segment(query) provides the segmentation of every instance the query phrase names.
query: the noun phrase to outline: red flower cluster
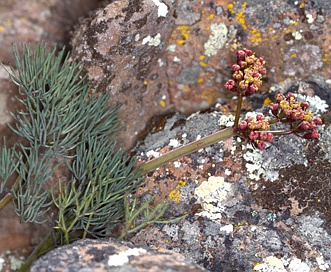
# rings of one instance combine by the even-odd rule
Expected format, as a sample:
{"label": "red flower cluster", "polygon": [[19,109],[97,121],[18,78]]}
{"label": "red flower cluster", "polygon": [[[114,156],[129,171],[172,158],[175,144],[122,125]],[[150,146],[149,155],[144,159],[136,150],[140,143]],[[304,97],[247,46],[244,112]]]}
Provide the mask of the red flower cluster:
{"label": "red flower cluster", "polygon": [[[225,85],[226,89],[236,93],[239,96],[235,122],[235,130],[238,135],[250,140],[258,149],[265,149],[267,142],[272,142],[275,135],[283,135],[292,133],[300,137],[308,139],[314,139],[319,137],[316,127],[322,124],[322,119],[314,117],[312,111],[308,110],[309,106],[308,102],[297,102],[294,93],[288,93],[285,97],[282,93],[276,95],[276,103],[270,103],[271,111],[275,118],[267,121],[262,114],[258,114],[256,118],[248,117],[247,120],[239,121],[242,100],[243,96],[249,96],[256,93],[262,85],[262,77],[266,74],[265,61],[263,58],[257,58],[251,50],[245,48],[236,52],[237,62],[232,66],[233,74],[233,79],[228,80]],[[270,124],[280,122],[289,124],[289,128],[281,131],[269,131]]]}
{"label": "red flower cluster", "polygon": [[263,58],[257,58],[251,50],[245,48],[236,52],[237,59],[237,63],[232,66],[234,80],[232,79],[228,80],[225,85],[226,89],[244,96],[249,96],[256,93],[262,85],[262,76],[266,74],[265,61]]}
{"label": "red flower cluster", "polygon": [[268,130],[270,127],[269,123],[262,114],[257,114],[256,118],[248,117],[247,120],[240,121],[238,126],[238,130],[237,132],[242,136],[251,140],[257,148],[261,149],[265,149],[266,145],[266,142],[272,142],[274,137],[272,133],[270,132],[265,131],[263,130]]}
{"label": "red flower cluster", "polygon": [[316,129],[317,126],[322,124],[322,120],[318,117],[314,118],[314,114],[310,110],[308,111],[309,106],[309,102],[298,102],[295,97],[294,93],[288,92],[285,97],[282,93],[276,94],[276,99],[277,103],[271,103],[270,105],[272,114],[281,122],[286,123],[290,123],[291,129],[295,135],[308,139],[312,139],[319,138],[319,135]]}

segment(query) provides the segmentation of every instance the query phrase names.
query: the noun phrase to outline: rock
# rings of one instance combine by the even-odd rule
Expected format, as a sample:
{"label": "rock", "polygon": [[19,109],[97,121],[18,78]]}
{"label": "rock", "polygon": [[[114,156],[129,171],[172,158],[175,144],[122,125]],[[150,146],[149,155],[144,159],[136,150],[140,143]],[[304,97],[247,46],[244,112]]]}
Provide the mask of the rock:
{"label": "rock", "polygon": [[[293,135],[277,136],[267,149],[262,151],[251,147],[246,141],[237,137],[201,149],[158,168],[146,176],[146,187],[141,190],[145,199],[151,196],[155,197],[155,206],[160,200],[169,199],[170,203],[164,216],[165,220],[187,214],[185,219],[171,225],[157,225],[141,230],[129,240],[136,245],[152,245],[158,248],[175,249],[189,259],[211,271],[250,271],[254,270],[275,271],[275,263],[291,272],[298,263],[298,271],[317,271],[331,266],[330,241],[330,202],[331,189],[328,176],[330,169],[330,117],[331,93],[328,83],[311,80],[294,82],[282,92],[292,91],[297,93],[303,99],[309,101],[310,108],[316,115],[320,114],[325,126],[318,129],[321,136],[318,140],[308,141]],[[139,160],[143,162],[219,130],[221,123],[225,124],[231,120],[228,113],[222,114],[226,108],[221,107],[217,111],[193,115],[186,118],[177,114],[169,119],[164,126],[164,130],[148,134],[143,144],[136,148]],[[261,108],[261,102],[258,111],[263,112],[268,111],[268,106]],[[254,95],[260,103],[259,95]],[[275,85],[276,90],[282,86]],[[311,270],[304,270],[307,266]]]}
{"label": "rock", "polygon": [[137,247],[130,243],[124,242],[120,242],[110,239],[101,239],[97,240],[83,239],[72,244],[55,249],[43,256],[34,263],[31,268],[31,272],[41,272],[45,271],[49,272],[90,271],[110,271],[140,272],[166,271],[173,272],[188,271],[197,272],[208,271],[201,267],[186,260],[181,254],[166,250],[153,250],[147,247]]}
{"label": "rock", "polygon": [[51,47],[57,44],[61,47],[68,44],[70,33],[74,25],[78,22],[78,18],[87,14],[88,11],[96,8],[99,4],[99,0],[61,0],[43,1],[29,0],[25,1],[15,0],[13,1],[2,1],[0,13],[0,60],[6,64],[10,63],[13,64],[14,60],[12,50],[12,43],[29,43],[32,45],[38,42],[45,42]]}
{"label": "rock", "polygon": [[98,11],[92,18],[84,21],[75,32],[72,42],[72,59],[81,61],[89,76],[94,94],[108,92],[112,95],[108,104],[112,105],[121,104],[120,114],[124,127],[118,139],[119,142],[126,150],[133,147],[137,140],[138,136],[146,130],[148,121],[153,117],[163,115],[171,112],[173,108],[169,101],[168,84],[165,66],[166,60],[165,55],[167,43],[174,22],[173,17],[173,9],[170,1],[157,5],[158,1],[146,0],[133,1],[121,0],[110,4],[102,10]]}

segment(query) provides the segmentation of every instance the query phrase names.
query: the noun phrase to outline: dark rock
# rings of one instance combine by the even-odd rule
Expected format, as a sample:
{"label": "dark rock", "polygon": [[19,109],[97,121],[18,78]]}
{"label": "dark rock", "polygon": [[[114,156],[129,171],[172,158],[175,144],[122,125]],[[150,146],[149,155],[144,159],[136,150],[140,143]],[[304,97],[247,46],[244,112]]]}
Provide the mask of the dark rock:
{"label": "dark rock", "polygon": [[[129,240],[138,245],[153,245],[159,248],[174,249],[210,271],[251,271],[255,268],[264,271],[274,271],[276,265],[284,271],[295,271],[294,267],[301,271],[312,271],[324,268],[328,269],[331,265],[331,250],[326,244],[330,243],[330,202],[331,188],[327,176],[330,171],[330,125],[329,92],[328,84],[320,78],[312,82],[299,81],[287,87],[309,102],[310,108],[316,115],[321,114],[325,126],[318,129],[322,137],[317,141],[308,141],[292,135],[276,137],[274,142],[266,149],[262,151],[251,148],[249,144],[236,138],[205,148],[160,167],[146,177],[146,191],[153,195],[159,201],[165,198],[171,201],[167,212],[163,217],[168,218],[187,213],[187,217],[178,223],[164,226],[156,225],[146,230],[142,230]],[[173,127],[178,117],[170,118],[163,131],[152,133],[146,137],[145,144],[136,148],[142,162],[152,154],[156,156],[173,149],[175,143],[182,145],[221,129],[217,121],[225,117],[219,112],[191,115],[181,126]],[[214,186],[210,185],[211,193],[202,198],[197,196],[196,191],[202,183],[212,178],[217,178],[220,183],[224,182],[228,186],[220,191]],[[200,202],[207,198],[212,198],[208,206]],[[327,101],[322,101],[314,94],[322,96]]]}

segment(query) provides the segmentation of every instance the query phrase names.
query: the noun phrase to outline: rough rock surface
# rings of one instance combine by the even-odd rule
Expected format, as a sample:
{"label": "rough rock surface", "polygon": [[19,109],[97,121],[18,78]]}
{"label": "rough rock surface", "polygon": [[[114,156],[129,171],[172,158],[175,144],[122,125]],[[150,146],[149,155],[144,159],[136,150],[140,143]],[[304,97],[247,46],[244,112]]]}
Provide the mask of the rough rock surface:
{"label": "rough rock surface", "polygon": [[[141,191],[157,198],[156,202],[166,198],[173,201],[164,217],[167,219],[187,213],[187,218],[178,223],[169,225],[156,225],[151,228],[142,230],[129,240],[136,245],[146,245],[175,250],[211,271],[292,271],[327,271],[331,268],[330,203],[331,188],[329,178],[331,160],[329,147],[330,141],[330,98],[331,90],[329,86],[321,81],[308,83],[301,81],[282,91],[294,91],[309,101],[312,111],[322,116],[325,126],[320,130],[321,138],[317,141],[308,141],[291,135],[278,137],[268,148],[262,151],[255,149],[237,137],[200,150],[157,169],[146,178],[146,189]],[[221,129],[221,124],[234,121],[223,116],[224,107],[220,107],[216,112],[190,116],[187,120],[178,114],[167,121],[162,131],[152,133],[147,136],[143,145],[137,148],[137,154],[143,162],[148,157],[156,157],[170,150]],[[264,112],[269,107],[264,107],[256,110]],[[257,95],[258,100],[263,100]]]}
{"label": "rough rock surface", "polygon": [[72,41],[74,58],[82,61],[91,81],[94,92],[109,92],[113,95],[110,104],[123,103],[121,114],[125,128],[120,138],[122,146],[127,149],[132,147],[136,141],[142,139],[152,118],[173,111],[189,114],[201,110],[205,110],[218,102],[222,103],[228,101],[229,95],[222,87],[230,74],[234,51],[244,46],[249,47],[267,60],[269,70],[267,88],[274,83],[287,83],[286,79],[306,78],[317,73],[327,79],[331,70],[328,60],[330,53],[330,41],[327,35],[330,23],[326,18],[330,12],[330,6],[323,1],[312,2],[284,1],[277,3],[265,1],[230,1],[226,0],[210,1],[167,0],[163,2],[149,0],[137,1],[122,0],[113,2],[80,25],[76,32]]}
{"label": "rough rock surface", "polygon": [[[105,54],[105,61],[122,58],[130,70],[133,44],[141,47],[144,40],[144,58],[134,63],[137,69],[150,67],[142,72],[152,77],[140,81],[145,86],[131,98],[136,89],[126,90],[126,97],[135,104],[127,104],[126,100],[121,100],[125,108],[123,123],[131,127],[122,133],[122,142],[128,150],[138,138],[142,138],[151,116],[145,115],[151,105],[155,106],[154,110],[158,116],[172,110],[188,113],[207,108],[217,102],[229,101],[222,85],[231,74],[230,70],[235,50],[246,46],[267,59],[268,71],[264,92],[246,103],[256,109],[277,91],[312,91],[330,104],[331,65],[330,19],[330,4],[324,0],[309,1],[223,0],[208,1],[186,0],[165,1],[168,12],[165,17],[159,16],[165,9],[161,1],[110,1],[112,5],[125,5],[124,9],[112,9],[118,12],[113,21],[103,21],[104,16],[110,16],[109,7],[94,13],[90,19],[81,22],[76,33],[89,28],[91,23],[95,23],[98,40],[93,36],[86,52],[95,47]],[[175,216],[185,210],[191,211],[193,217],[184,225],[162,226],[143,231],[134,238],[136,242],[163,246],[181,252],[190,257],[196,249],[202,249],[191,258],[207,267],[220,267],[226,271],[236,270],[231,263],[235,263],[239,271],[245,271],[244,266],[254,267],[255,261],[265,265],[265,269],[283,269],[272,256],[280,258],[287,271],[310,271],[327,271],[330,266],[329,237],[325,229],[329,220],[326,215],[330,209],[329,177],[330,159],[330,128],[326,127],[319,144],[305,144],[293,139],[275,142],[274,148],[268,149],[277,160],[271,160],[271,153],[267,156],[254,154],[249,158],[260,162],[247,173],[248,178],[241,176],[248,170],[241,167],[251,162],[241,159],[243,154],[235,150],[230,157],[232,142],[228,142],[204,149],[202,153],[183,158],[175,164],[169,164],[165,169],[160,169],[147,181],[150,188],[159,193],[159,199],[169,195],[177,201],[170,209]],[[96,6],[97,1],[17,1],[1,1],[0,18],[0,61],[12,61],[11,41],[36,42],[45,40],[51,45],[56,42],[60,45],[66,44],[71,26],[80,14]],[[237,182],[230,186],[232,192],[237,192],[235,200],[225,207],[232,207],[219,223],[193,216],[202,207],[183,200],[194,191],[196,184],[190,181],[177,182],[183,178],[204,181],[208,179],[208,173],[225,176],[227,183]],[[106,27],[116,21],[123,23],[120,29],[125,30],[124,19],[130,17],[143,19],[131,27],[135,29],[146,19],[155,18],[148,29],[154,28],[154,33],[146,31],[146,36],[127,36],[123,32],[111,58],[96,45],[103,39],[111,41],[110,37],[119,38]],[[15,93],[16,87],[5,81],[5,88],[1,88],[1,97],[5,92],[6,100],[0,99],[1,112],[8,118],[2,108],[11,108],[12,99],[7,95]],[[170,138],[178,137],[178,141],[185,141],[185,137],[178,135],[174,131],[162,134],[163,152],[174,147],[167,145]],[[152,69],[162,76],[161,97],[155,94],[154,78]],[[256,168],[264,170],[264,178],[280,176],[280,183],[266,179],[256,180]],[[112,90],[112,104],[125,98],[118,90]],[[211,132],[212,128],[211,116],[203,118],[204,130]],[[228,113],[234,111],[234,102],[230,103],[220,110]],[[118,77],[124,85],[131,81],[132,74]],[[139,8],[141,3],[151,5],[151,15]],[[225,250],[224,261],[214,259],[221,248]],[[89,72],[97,84],[99,79],[94,76],[100,71],[97,66]],[[170,128],[179,126],[186,121],[182,115]],[[137,108],[137,102],[144,94],[146,106]],[[114,72],[103,68],[104,76],[112,79]],[[146,151],[157,148],[148,140]],[[251,253],[257,248],[264,249],[254,257]],[[81,44],[74,43],[73,54],[80,48]],[[8,258],[1,254],[0,267]],[[208,245],[221,244],[217,251]],[[7,135],[8,130],[1,126],[1,132]],[[167,23],[158,28],[160,19]],[[325,121],[330,120],[330,114],[324,116]],[[161,31],[169,36],[156,35]],[[221,234],[209,238],[210,233]],[[151,90],[151,95],[146,95],[145,90]],[[302,148],[291,148],[298,143]],[[284,254],[279,248],[279,244],[284,247]],[[299,163],[292,164],[293,157]],[[192,231],[200,231],[200,237]],[[199,123],[194,123],[191,128],[197,127]],[[188,135],[191,141],[196,137]],[[74,42],[79,39],[75,34]],[[102,55],[95,55],[98,60]],[[29,232],[30,228],[22,227]],[[22,245],[19,240],[17,246]]]}
{"label": "rough rock surface", "polygon": [[70,245],[61,247],[50,252],[35,262],[31,268],[31,272],[61,272],[84,271],[103,271],[148,272],[161,271],[178,272],[183,271],[202,272],[206,270],[199,266],[189,262],[180,254],[167,250],[153,250],[147,247],[135,247],[132,243],[119,242],[107,239],[93,240],[85,239],[76,242]]}
{"label": "rough rock surface", "polygon": [[[166,1],[167,5],[163,3],[158,6],[153,0],[128,1],[122,0],[111,3],[104,10],[99,10],[92,19],[88,19],[81,25],[74,35],[72,42],[72,59],[81,61],[89,76],[95,94],[106,92],[111,94],[110,104],[114,106],[118,103],[122,104],[120,115],[124,125],[123,131],[118,140],[121,145],[127,149],[132,147],[136,142],[138,135],[144,132],[149,121],[153,117],[168,113],[172,108],[169,102],[168,87],[165,65],[166,61],[165,54],[168,39],[171,33],[173,22],[173,8],[169,9],[171,1]],[[159,12],[163,10],[164,14]]]}
{"label": "rough rock surface", "polygon": [[86,15],[88,11],[95,9],[99,4],[100,0],[59,0],[43,1],[29,0],[23,1],[17,0],[9,1],[5,0],[1,1],[0,16],[0,60],[5,63],[13,63],[12,42],[21,43],[31,43],[32,45],[37,42],[45,42],[50,46],[57,44],[61,47],[68,44],[70,36],[70,32],[78,21],[79,17]]}

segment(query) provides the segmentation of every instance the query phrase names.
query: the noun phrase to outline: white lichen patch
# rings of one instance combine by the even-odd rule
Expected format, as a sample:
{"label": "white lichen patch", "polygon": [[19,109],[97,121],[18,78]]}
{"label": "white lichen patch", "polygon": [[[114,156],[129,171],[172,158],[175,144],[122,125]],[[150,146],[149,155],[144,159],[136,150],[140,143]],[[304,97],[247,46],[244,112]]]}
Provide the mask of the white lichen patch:
{"label": "white lichen patch", "polygon": [[146,153],[147,158],[148,157],[152,156],[156,158],[160,156],[160,153],[156,151],[152,150],[151,150],[147,152]]}
{"label": "white lichen patch", "polygon": [[111,266],[121,266],[129,262],[129,256],[138,256],[142,253],[146,253],[146,250],[142,248],[132,248],[119,253],[120,254],[116,254],[109,256],[108,261],[108,265]]}
{"label": "white lichen patch", "polygon": [[162,1],[157,0],[153,0],[153,1],[158,8],[158,17],[166,17],[166,16],[168,12],[168,8],[166,4],[161,2]]}
{"label": "white lichen patch", "polygon": [[220,232],[226,232],[224,233],[229,234],[233,232],[234,228],[232,224],[227,225],[223,226],[220,228]]}
{"label": "white lichen patch", "polygon": [[325,262],[323,255],[319,255],[321,256],[316,257],[316,261],[319,267],[319,269],[323,270],[324,271],[328,270],[329,272],[330,266],[329,264]]}
{"label": "white lichen patch", "polygon": [[169,45],[166,50],[170,52],[175,52],[176,50],[176,44],[171,44],[173,45]]}
{"label": "white lichen patch", "polygon": [[[253,149],[251,145],[249,144],[244,148],[248,150],[247,151],[243,156],[246,162],[245,166],[248,172],[248,178],[254,180],[258,180],[262,175],[262,177],[265,175],[266,171],[262,166],[263,160],[263,151],[257,149]],[[278,174],[275,170],[270,177],[272,181],[277,180],[278,178]]]}
{"label": "white lichen patch", "polygon": [[265,257],[263,263],[260,263],[254,266],[254,271],[269,272],[285,272],[287,271],[284,266],[281,259],[276,258],[278,257],[271,256]]}
{"label": "white lichen patch", "polygon": [[307,22],[310,24],[312,24],[314,21],[313,15],[311,14],[306,14]]}
{"label": "white lichen patch", "polygon": [[158,62],[159,66],[160,67],[164,66],[164,63],[162,59],[160,57],[157,62]]}
{"label": "white lichen patch", "polygon": [[294,257],[295,258],[286,259],[284,258],[280,259],[274,256],[269,256],[265,258],[264,257],[263,262],[259,263],[254,266],[254,271],[265,272],[286,272],[284,271],[293,272],[307,272],[311,271],[308,265],[304,262],[299,259]]}
{"label": "white lichen patch", "polygon": [[175,139],[170,139],[169,146],[171,146],[175,148],[179,147],[180,145],[179,141]]}
{"label": "white lichen patch", "polygon": [[309,266],[304,262],[297,258],[293,258],[290,262],[288,266],[290,272],[309,272],[310,270]]}
{"label": "white lichen patch", "polygon": [[15,271],[19,269],[23,266],[24,262],[23,257],[20,259],[16,258],[18,257],[13,256],[9,256],[10,265],[10,269],[11,267],[12,271]]}
{"label": "white lichen patch", "polygon": [[165,224],[162,230],[163,231],[169,236],[171,237],[172,241],[174,241],[175,242],[179,240],[178,234],[179,228],[179,226],[175,224],[168,225],[170,224]]}
{"label": "white lichen patch", "polygon": [[219,118],[218,123],[220,126],[231,127],[234,125],[235,116],[231,114],[229,115],[221,115],[220,120]]}
{"label": "white lichen patch", "polygon": [[325,158],[331,161],[331,136],[330,138],[331,132],[331,126],[329,126],[324,130],[322,131],[320,139],[320,142],[324,144],[322,144],[320,145],[322,149],[325,154]]}
{"label": "white lichen patch", "polygon": [[0,271],[2,271],[3,267],[5,264],[5,259],[4,258],[0,258]]}
{"label": "white lichen patch", "polygon": [[306,145],[307,141],[294,135],[287,135],[283,136],[276,137],[276,139],[269,145],[267,149],[263,150],[253,148],[251,144],[247,144],[245,147],[245,151],[243,155],[244,160],[246,161],[245,166],[247,170],[248,174],[248,178],[252,180],[258,180],[261,178],[271,181],[277,181],[279,178],[279,170],[282,168],[288,167],[294,164],[302,164],[306,166],[308,165],[308,161],[306,155],[304,151],[304,146]]}
{"label": "white lichen patch", "polygon": [[320,97],[316,95],[311,97],[312,96],[306,96],[301,94],[297,94],[296,97],[298,101],[305,101],[309,103],[309,110],[310,110],[316,115],[318,115],[327,112],[329,106],[326,102],[326,101],[321,99]]}
{"label": "white lichen patch", "polygon": [[176,161],[174,163],[175,168],[179,168],[181,165],[181,163]]}
{"label": "white lichen patch", "polygon": [[231,183],[225,182],[223,177],[218,177],[212,176],[208,178],[208,181],[203,181],[200,186],[195,189],[195,194],[199,203],[201,203],[203,211],[198,214],[204,216],[212,220],[222,219],[222,213],[225,208],[224,204],[228,199],[234,195],[233,189],[233,185]]}
{"label": "white lichen patch", "polygon": [[160,45],[161,43],[161,34],[159,33],[154,36],[155,37],[148,36],[143,39],[142,42],[143,46],[144,44],[148,44],[150,46],[155,46],[155,47]]}
{"label": "white lichen patch", "polygon": [[221,24],[211,24],[210,29],[212,34],[209,39],[204,45],[205,52],[204,54],[209,57],[217,54],[219,49],[221,49],[225,44],[227,40],[228,29],[224,23],[219,23]]}
{"label": "white lichen patch", "polygon": [[295,40],[301,40],[302,38],[302,34],[300,32],[296,31],[297,32],[292,33],[292,37],[293,36]]}

